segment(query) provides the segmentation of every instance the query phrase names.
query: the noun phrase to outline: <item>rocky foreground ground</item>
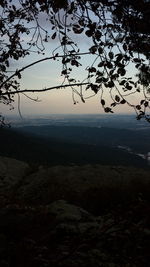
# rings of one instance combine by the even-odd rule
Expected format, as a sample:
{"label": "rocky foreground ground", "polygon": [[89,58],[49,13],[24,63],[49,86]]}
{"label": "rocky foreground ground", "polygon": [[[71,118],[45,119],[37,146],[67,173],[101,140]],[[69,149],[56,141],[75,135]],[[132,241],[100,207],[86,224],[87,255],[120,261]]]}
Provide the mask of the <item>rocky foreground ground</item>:
{"label": "rocky foreground ground", "polygon": [[93,267],[97,266],[106,267],[123,267],[127,266],[140,267],[145,267],[149,266],[150,260],[150,178],[149,171],[131,168],[102,166],[97,165],[93,166],[88,165],[84,166],[58,166],[47,168],[40,166],[29,166],[28,164],[12,159],[1,157],[0,164],[0,266],[31,267],[54,267],[58,266],[63,267]]}

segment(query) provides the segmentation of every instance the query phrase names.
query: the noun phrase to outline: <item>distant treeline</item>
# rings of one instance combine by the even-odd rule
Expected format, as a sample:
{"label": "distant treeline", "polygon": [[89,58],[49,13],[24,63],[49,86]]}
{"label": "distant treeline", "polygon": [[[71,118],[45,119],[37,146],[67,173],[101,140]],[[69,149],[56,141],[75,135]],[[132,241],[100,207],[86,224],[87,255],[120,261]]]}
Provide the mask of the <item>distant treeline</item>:
{"label": "distant treeline", "polygon": [[[19,130],[1,128],[0,131],[1,144],[0,151],[0,155],[14,158],[33,163],[45,165],[65,165],[76,164],[81,165],[89,163],[91,164],[114,165],[121,165],[141,167],[146,167],[147,165],[145,160],[137,156],[113,147],[109,146],[110,142],[111,142],[106,134],[106,129],[103,129],[101,135],[99,135],[101,129],[96,129],[96,130],[88,128],[89,132],[87,132],[87,128],[81,129],[77,127],[56,127],[47,127],[31,127],[27,129],[21,129],[24,131],[17,131]],[[93,140],[93,144],[89,143],[86,144],[82,143],[82,138],[84,139],[85,133],[88,139]],[[41,133],[42,129],[48,131],[46,139]],[[78,138],[78,143],[72,138],[74,137]],[[98,144],[98,134],[101,141]],[[112,129],[112,134],[116,130]],[[35,132],[39,134],[39,136],[34,134]],[[79,141],[78,136],[82,137]],[[95,138],[95,134],[97,134],[97,139]],[[66,140],[64,137],[66,132]],[[122,134],[123,137],[123,131]]]}
{"label": "distant treeline", "polygon": [[86,144],[105,146],[111,147],[115,147],[119,145],[126,146],[130,147],[133,151],[144,154],[150,151],[150,129],[146,128],[142,130],[134,130],[114,128],[103,127],[99,128],[93,127],[89,127],[67,126],[55,126],[45,125],[43,126],[27,126],[20,128],[21,132],[24,132],[36,135],[37,136],[48,138],[55,138],[64,142]]}

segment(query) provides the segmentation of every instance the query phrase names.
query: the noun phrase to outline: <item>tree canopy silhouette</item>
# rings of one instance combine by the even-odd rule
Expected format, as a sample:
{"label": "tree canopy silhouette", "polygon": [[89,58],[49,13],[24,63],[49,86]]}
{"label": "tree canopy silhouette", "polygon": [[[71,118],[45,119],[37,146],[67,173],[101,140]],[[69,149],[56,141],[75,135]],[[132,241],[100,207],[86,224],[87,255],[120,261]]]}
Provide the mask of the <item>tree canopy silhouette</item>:
{"label": "tree canopy silhouette", "polygon": [[[1,0],[0,5],[0,33],[1,37],[0,44],[0,101],[5,104],[12,105],[14,100],[14,95],[24,94],[30,98],[26,93],[35,92],[40,92],[60,88],[71,87],[73,94],[73,100],[76,105],[76,101],[75,94],[78,94],[83,102],[85,101],[84,91],[89,90],[94,95],[99,93],[100,97],[100,103],[106,113],[113,113],[117,105],[128,105],[134,109],[137,115],[137,119],[144,118],[150,122],[149,110],[150,106],[150,32],[150,0],[103,0],[99,1],[93,0],[35,0],[31,1],[27,0]],[[63,83],[55,86],[35,90],[22,89],[20,86],[20,80],[24,71],[34,65],[51,60],[58,60],[58,64],[62,64],[62,69],[60,75],[64,77]],[[12,60],[18,61],[33,53],[41,56],[40,58],[21,68],[17,68],[12,72],[8,71]],[[58,45],[56,49],[51,51],[50,55],[45,58],[45,46],[50,45],[54,41],[58,41]],[[75,68],[84,68],[86,76],[81,80],[78,79],[73,72]],[[92,63],[85,68],[82,66],[82,58],[90,55],[92,59]],[[88,40],[89,47],[86,51],[81,48],[80,43],[85,42]],[[131,103],[132,95],[138,95],[136,103]],[[111,101],[107,101],[105,94],[106,90],[109,95]],[[77,36],[83,37],[78,44],[76,41]],[[44,17],[45,25],[43,27],[42,18]],[[130,74],[132,68],[134,75]]]}

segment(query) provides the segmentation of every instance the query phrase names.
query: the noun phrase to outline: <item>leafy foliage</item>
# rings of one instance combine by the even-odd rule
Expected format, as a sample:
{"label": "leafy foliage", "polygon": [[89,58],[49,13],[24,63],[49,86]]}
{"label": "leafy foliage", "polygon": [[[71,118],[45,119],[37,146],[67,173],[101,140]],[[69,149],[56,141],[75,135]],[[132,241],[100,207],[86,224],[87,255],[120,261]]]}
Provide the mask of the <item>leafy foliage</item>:
{"label": "leafy foliage", "polygon": [[[78,94],[84,103],[86,98],[83,89],[90,90],[95,94],[100,93],[100,102],[105,112],[112,113],[115,107],[119,105],[126,104],[133,108],[137,115],[137,119],[144,118],[150,122],[150,118],[148,112],[150,105],[149,87],[150,77],[150,69],[149,65],[150,55],[150,25],[149,21],[150,11],[150,2],[146,0],[125,0],[103,0],[99,1],[89,0],[65,0],[61,1],[43,0],[45,1],[37,0],[32,1],[24,0],[2,0],[0,4],[1,8],[0,23],[1,45],[0,68],[1,72],[0,77],[0,101],[5,104],[13,104],[13,95],[36,90],[21,90],[19,81],[24,70],[45,60],[59,60],[62,65],[61,75],[64,76],[64,82],[59,87],[71,86],[73,93],[73,100],[76,105],[75,94]],[[21,69],[17,69],[9,76],[9,66],[12,59],[16,61],[33,53],[42,54],[44,57],[45,44],[54,40],[58,40],[59,44],[50,57],[38,60]],[[74,68],[83,68],[82,63],[82,58],[91,54],[92,61],[91,65],[86,67],[86,76],[81,82],[76,77],[72,77]],[[88,51],[82,51],[76,41],[76,36],[82,36],[83,40],[89,40],[89,46]],[[132,103],[130,95],[139,95],[141,100],[140,103]],[[48,27],[43,28],[41,24],[40,17],[44,14]],[[109,93],[110,101],[106,101],[105,92]],[[132,67],[135,77],[130,77],[130,70]],[[54,88],[47,88],[48,91]],[[40,91],[46,91],[42,89]]]}

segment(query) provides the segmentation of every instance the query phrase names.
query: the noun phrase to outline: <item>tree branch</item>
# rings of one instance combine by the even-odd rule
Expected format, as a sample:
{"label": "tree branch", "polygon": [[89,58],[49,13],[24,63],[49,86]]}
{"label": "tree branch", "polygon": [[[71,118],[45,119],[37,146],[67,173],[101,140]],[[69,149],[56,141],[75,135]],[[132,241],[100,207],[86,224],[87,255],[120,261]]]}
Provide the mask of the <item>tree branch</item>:
{"label": "tree branch", "polygon": [[18,90],[3,93],[2,92],[0,96],[9,95],[7,94],[12,95],[22,93],[32,93],[36,92],[38,93],[48,91],[55,89],[60,89],[68,87],[79,86],[83,85],[87,85],[90,83],[76,83],[78,84],[74,83],[76,84],[69,84],[56,86],[47,88],[39,89],[31,89],[27,90],[29,89],[20,90],[16,91]]}
{"label": "tree branch", "polygon": [[[62,58],[65,56],[63,55],[58,55],[54,56],[56,55],[53,56],[44,58],[29,64],[29,65],[26,66],[18,70],[16,70],[14,74],[13,74],[9,77],[0,85],[0,89],[2,88],[4,84],[5,84],[14,77],[18,75],[18,73],[20,73],[24,71],[26,69],[30,67],[32,67],[32,66],[45,61],[53,59],[53,60],[57,58]],[[78,55],[78,56],[90,54],[90,52],[87,52],[83,53],[79,53],[73,54],[74,56]],[[69,56],[69,55],[70,54],[66,55]],[[71,53],[70,55],[72,55]]]}

